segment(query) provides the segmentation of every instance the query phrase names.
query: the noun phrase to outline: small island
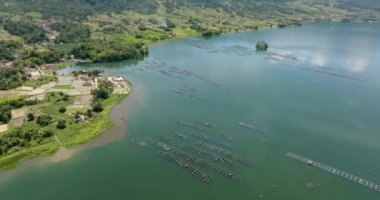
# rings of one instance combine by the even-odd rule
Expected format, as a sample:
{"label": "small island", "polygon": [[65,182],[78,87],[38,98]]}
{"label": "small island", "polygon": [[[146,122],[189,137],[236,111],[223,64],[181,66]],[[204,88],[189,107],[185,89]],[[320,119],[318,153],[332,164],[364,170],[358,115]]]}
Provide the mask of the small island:
{"label": "small island", "polygon": [[256,50],[259,51],[265,51],[269,48],[268,44],[264,41],[260,41],[258,42],[257,42],[256,46]]}

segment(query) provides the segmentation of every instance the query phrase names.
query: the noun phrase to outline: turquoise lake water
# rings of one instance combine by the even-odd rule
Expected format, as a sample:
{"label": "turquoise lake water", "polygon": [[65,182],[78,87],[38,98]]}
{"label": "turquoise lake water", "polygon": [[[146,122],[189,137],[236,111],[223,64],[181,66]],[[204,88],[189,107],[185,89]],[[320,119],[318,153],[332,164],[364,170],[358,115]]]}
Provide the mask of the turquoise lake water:
{"label": "turquoise lake water", "polygon": [[[145,200],[157,199],[178,200],[232,200],[249,199],[316,200],[327,199],[331,200],[380,199],[380,193],[288,158],[285,153],[293,152],[380,184],[380,55],[380,24],[324,24],[306,25],[302,27],[229,34],[209,39],[189,38],[156,43],[150,47],[150,54],[144,61],[116,63],[86,66],[77,66],[64,70],[95,69],[107,66],[106,73],[125,76],[134,84],[134,90],[127,100],[127,110],[124,114],[127,131],[125,136],[105,145],[80,151],[67,160],[54,163],[39,163],[6,172],[0,178],[0,198],[6,200],[31,199],[122,199]],[[202,167],[194,166],[215,179],[212,184],[206,184],[172,163],[160,158],[157,153],[161,151],[150,143],[156,134],[172,139],[168,143],[172,148],[182,151],[240,175],[241,181],[235,182]],[[184,144],[197,146],[198,140],[191,134],[201,134],[216,141],[222,131],[235,137],[228,150],[253,161],[255,166],[249,167],[239,164],[235,170],[204,157],[199,157],[182,149]],[[194,124],[199,120],[211,123],[213,128],[204,127],[202,132],[177,124],[181,120]],[[256,53],[254,46],[258,40],[265,40],[270,46],[267,52]],[[239,126],[241,121],[266,131],[264,133],[254,132]],[[130,141],[137,137],[148,144],[143,149]],[[183,135],[184,139],[174,137],[168,133],[175,131]]]}

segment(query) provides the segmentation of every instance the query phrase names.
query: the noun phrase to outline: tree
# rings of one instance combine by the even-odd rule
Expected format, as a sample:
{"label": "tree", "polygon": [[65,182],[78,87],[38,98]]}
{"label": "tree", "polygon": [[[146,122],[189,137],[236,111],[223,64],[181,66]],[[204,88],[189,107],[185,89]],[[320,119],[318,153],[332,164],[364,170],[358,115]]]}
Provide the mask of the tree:
{"label": "tree", "polygon": [[66,127],[66,123],[65,125],[66,121],[64,120],[58,120],[57,125],[56,124],[57,129],[65,129]]}
{"label": "tree", "polygon": [[42,137],[44,138],[48,138],[53,136],[54,135],[53,131],[49,130],[44,130],[42,133]]}
{"label": "tree", "polygon": [[17,21],[13,20],[5,20],[3,23],[3,28],[10,33],[10,34],[19,36],[24,38],[23,39],[29,44],[41,42],[47,39],[47,37],[45,31],[41,28],[34,24],[30,21],[20,20]]}
{"label": "tree", "polygon": [[0,108],[0,123],[6,124],[7,123],[8,123],[11,118],[11,106],[7,105],[1,105]]}
{"label": "tree", "polygon": [[[0,68],[0,90],[7,90],[15,88],[21,86],[23,82],[27,79],[27,77],[25,73],[21,68],[16,67],[13,67],[9,68]],[[3,51],[1,48],[0,46],[1,51]]]}
{"label": "tree", "polygon": [[61,113],[65,113],[66,112],[66,108],[65,107],[61,107],[60,109],[59,107],[59,112]]}
{"label": "tree", "polygon": [[93,90],[93,92],[92,92],[96,99],[100,99],[99,98],[103,99],[107,99],[109,96],[109,92],[106,88],[102,87],[101,88]]}
{"label": "tree", "polygon": [[37,117],[37,122],[36,120],[37,124],[38,124],[42,127],[44,127],[50,124],[52,120],[52,117],[49,115],[42,115]]}
{"label": "tree", "polygon": [[87,117],[90,118],[93,116],[93,111],[90,109],[88,109],[86,113]]}
{"label": "tree", "polygon": [[68,101],[69,100],[69,96],[65,94],[64,94],[62,98],[63,101]]}
{"label": "tree", "polygon": [[0,43],[0,50],[1,48],[0,55],[0,60],[3,61],[11,61],[15,59],[14,54],[16,50],[21,48],[21,43],[16,41],[11,41],[1,40]]}
{"label": "tree", "polygon": [[35,118],[34,114],[32,113],[28,113],[27,116],[27,121],[33,121]]}
{"label": "tree", "polygon": [[95,112],[102,112],[103,111],[103,107],[101,103],[98,101],[94,101],[92,104],[92,110]]}

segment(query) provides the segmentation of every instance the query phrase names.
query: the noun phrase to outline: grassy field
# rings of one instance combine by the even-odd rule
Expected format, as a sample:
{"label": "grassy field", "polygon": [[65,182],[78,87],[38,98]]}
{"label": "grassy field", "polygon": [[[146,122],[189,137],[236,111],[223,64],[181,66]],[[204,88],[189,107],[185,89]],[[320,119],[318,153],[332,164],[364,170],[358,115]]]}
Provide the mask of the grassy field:
{"label": "grassy field", "polygon": [[57,85],[52,88],[54,89],[73,89],[75,88],[71,85]]}
{"label": "grassy field", "polygon": [[15,100],[24,99],[28,97],[26,96],[18,96],[14,97],[10,96],[12,97],[6,96],[0,96],[0,104],[8,101]]}
{"label": "grassy field", "polygon": [[55,77],[53,76],[42,76],[36,80],[29,80],[24,83],[23,86],[26,86],[36,88],[40,86],[51,82],[55,80]]}

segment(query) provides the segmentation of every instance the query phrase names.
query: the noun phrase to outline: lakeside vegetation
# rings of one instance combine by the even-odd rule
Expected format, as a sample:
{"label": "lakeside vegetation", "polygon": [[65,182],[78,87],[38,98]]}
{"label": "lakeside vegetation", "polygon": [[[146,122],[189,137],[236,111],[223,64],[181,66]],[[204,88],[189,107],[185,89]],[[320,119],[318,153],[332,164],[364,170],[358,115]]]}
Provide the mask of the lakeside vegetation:
{"label": "lakeside vegetation", "polygon": [[[17,127],[11,127],[6,133],[0,133],[0,169],[4,169],[12,167],[26,158],[33,157],[39,155],[47,155],[56,152],[61,145],[67,148],[88,142],[113,125],[113,123],[108,117],[114,105],[120,103],[128,94],[112,94],[113,90],[113,85],[106,81],[101,81],[98,88],[93,91],[94,97],[90,109],[66,109],[68,106],[73,104],[75,97],[70,96],[62,92],[52,93],[46,93],[43,101],[31,100],[26,100],[25,98],[13,99],[8,99],[1,102],[0,107],[1,114],[0,117],[0,124],[7,124],[12,118],[11,109],[26,107],[22,125]],[[87,72],[89,76],[95,77],[101,72],[97,70],[93,72]],[[67,89],[68,85],[64,85],[61,89]]]}

